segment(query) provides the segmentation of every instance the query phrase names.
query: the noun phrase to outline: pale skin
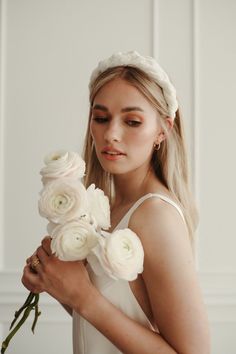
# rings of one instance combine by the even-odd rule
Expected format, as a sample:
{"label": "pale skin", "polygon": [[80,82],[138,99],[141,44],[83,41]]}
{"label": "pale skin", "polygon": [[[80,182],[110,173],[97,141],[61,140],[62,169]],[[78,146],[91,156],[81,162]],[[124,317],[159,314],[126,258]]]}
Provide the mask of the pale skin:
{"label": "pale skin", "polygon": [[[150,321],[158,327],[160,334],[156,333],[131,319],[112,304],[99,292],[91,282],[84,263],[80,261],[76,262],[64,262],[57,259],[50,251],[50,237],[45,237],[36,252],[40,261],[35,274],[29,268],[33,256],[29,258],[22,278],[23,284],[31,291],[38,293],[45,291],[63,304],[69,312],[74,309],[100,331],[125,354],[210,354],[209,326],[195,267],[186,226],[176,208],[157,198],[152,198],[145,201],[132,215],[129,226],[140,238],[145,251],[144,271],[136,280],[130,283],[130,287]],[[156,177],[149,164],[154,144],[161,143],[165,136],[159,125],[156,111],[146,98],[134,87],[120,79],[115,79],[102,87],[94,99],[91,122],[91,133],[93,137],[98,158],[103,168],[114,174],[116,197],[111,213],[111,232],[133,203],[143,195],[150,192],[164,194],[175,199]],[[105,147],[112,152],[114,148],[125,154],[118,158],[111,158],[102,152]],[[166,122],[170,130],[173,125],[173,121],[167,117]]]}

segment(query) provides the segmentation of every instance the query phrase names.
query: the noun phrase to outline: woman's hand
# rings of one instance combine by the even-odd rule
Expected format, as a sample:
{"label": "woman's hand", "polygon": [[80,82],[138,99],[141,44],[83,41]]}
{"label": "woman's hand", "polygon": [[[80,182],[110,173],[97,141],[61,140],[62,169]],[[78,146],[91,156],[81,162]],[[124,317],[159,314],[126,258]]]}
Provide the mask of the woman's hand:
{"label": "woman's hand", "polygon": [[[31,257],[27,259],[22,278],[22,282],[27,289],[34,293],[40,293],[44,291],[48,293],[60,302],[69,306],[79,312],[82,309],[89,297],[88,295],[94,287],[91,282],[83,261],[62,261],[52,254],[50,245],[51,243],[51,239],[48,235],[42,241],[41,245]],[[39,263],[37,260],[38,257]]]}

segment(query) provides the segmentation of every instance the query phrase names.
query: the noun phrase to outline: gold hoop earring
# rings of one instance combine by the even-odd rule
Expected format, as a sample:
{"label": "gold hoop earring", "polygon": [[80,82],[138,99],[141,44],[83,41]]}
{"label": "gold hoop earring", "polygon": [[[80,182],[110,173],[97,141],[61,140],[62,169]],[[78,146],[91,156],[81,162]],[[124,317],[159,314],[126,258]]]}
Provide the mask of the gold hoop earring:
{"label": "gold hoop earring", "polygon": [[154,143],[154,149],[157,151],[160,149],[161,143],[158,144]]}

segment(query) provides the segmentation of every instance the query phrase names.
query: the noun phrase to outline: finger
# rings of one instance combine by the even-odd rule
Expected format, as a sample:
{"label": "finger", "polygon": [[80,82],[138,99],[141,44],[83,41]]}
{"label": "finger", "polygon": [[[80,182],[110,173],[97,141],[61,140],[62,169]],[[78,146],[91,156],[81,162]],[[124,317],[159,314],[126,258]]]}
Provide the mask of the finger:
{"label": "finger", "polygon": [[32,257],[31,258],[31,262],[29,264],[31,271],[33,271],[33,273],[38,273],[39,275],[42,271],[42,265],[38,256],[36,255]]}
{"label": "finger", "polygon": [[32,257],[36,255],[36,251],[35,251],[32,256],[31,256],[26,259],[26,263],[28,264],[31,263],[32,259]]}
{"label": "finger", "polygon": [[42,241],[41,244],[46,253],[50,256],[52,254],[51,247],[51,238],[50,236],[46,236]]}
{"label": "finger", "polygon": [[34,287],[29,283],[25,277],[26,276],[22,276],[21,281],[25,288],[32,292],[34,292]]}
{"label": "finger", "polygon": [[49,260],[49,256],[42,246],[40,246],[39,248],[38,246],[37,252],[37,256],[39,259],[42,265],[45,265],[48,261]]}
{"label": "finger", "polygon": [[42,283],[41,282],[39,277],[36,273],[32,273],[32,272],[29,265],[26,265],[24,268],[23,275],[21,280],[24,286],[29,290],[35,293],[38,293],[43,291]]}
{"label": "finger", "polygon": [[32,273],[31,268],[31,266],[30,265],[26,265],[24,268],[23,272],[23,276],[29,280],[29,282],[35,283],[39,277],[38,274],[34,273]]}

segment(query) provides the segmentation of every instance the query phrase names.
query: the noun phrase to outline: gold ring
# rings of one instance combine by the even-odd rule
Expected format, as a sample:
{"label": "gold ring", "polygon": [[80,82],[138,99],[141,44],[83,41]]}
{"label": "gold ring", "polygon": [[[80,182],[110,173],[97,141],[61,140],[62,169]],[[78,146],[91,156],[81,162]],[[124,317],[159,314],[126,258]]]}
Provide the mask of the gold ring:
{"label": "gold ring", "polygon": [[36,271],[36,268],[37,266],[40,262],[39,258],[36,256],[35,257],[31,263],[30,266],[32,269],[32,270]]}

